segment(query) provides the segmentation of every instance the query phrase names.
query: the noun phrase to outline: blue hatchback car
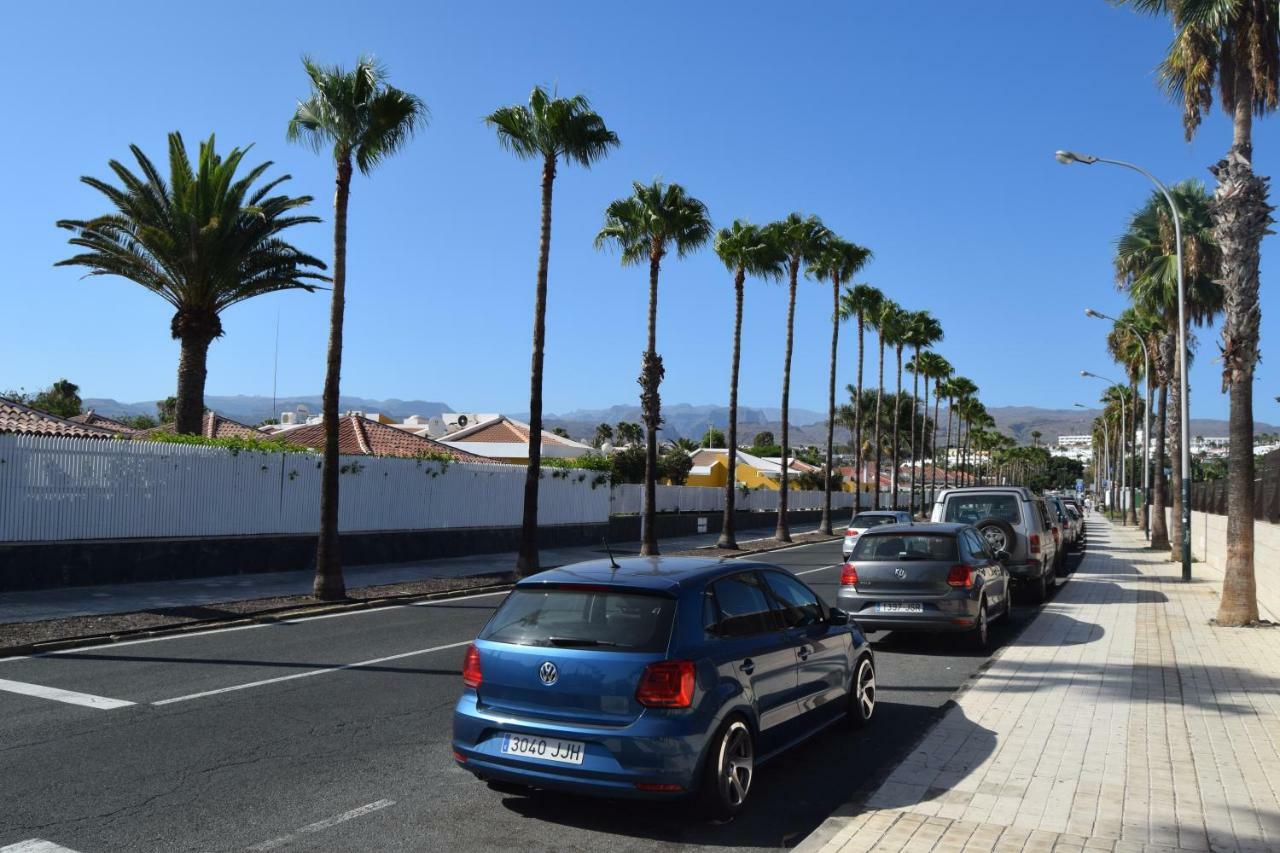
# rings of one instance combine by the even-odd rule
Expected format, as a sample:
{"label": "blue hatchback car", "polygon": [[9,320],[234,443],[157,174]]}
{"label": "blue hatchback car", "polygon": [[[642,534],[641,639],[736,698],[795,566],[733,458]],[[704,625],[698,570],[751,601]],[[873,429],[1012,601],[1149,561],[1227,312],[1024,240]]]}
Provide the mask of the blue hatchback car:
{"label": "blue hatchback car", "polygon": [[669,799],[697,795],[712,817],[728,818],[744,807],[757,765],[842,719],[861,725],[872,719],[876,700],[875,664],[867,639],[843,611],[827,607],[811,589],[785,569],[758,562],[656,557],[593,561],[543,572],[519,582],[465,654],[463,676],[465,688],[454,713],[453,754],[459,765],[496,787],[514,785],[606,796]]}

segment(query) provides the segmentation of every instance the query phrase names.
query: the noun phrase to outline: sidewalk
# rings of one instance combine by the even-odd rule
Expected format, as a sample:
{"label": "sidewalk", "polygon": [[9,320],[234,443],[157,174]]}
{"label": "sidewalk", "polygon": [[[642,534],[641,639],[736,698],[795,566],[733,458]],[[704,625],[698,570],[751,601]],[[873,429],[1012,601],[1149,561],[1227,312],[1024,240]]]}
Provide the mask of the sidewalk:
{"label": "sidewalk", "polygon": [[[228,575],[180,580],[71,587],[4,593],[0,593],[0,623],[16,623],[80,616],[113,614],[310,594],[314,578],[313,570]],[[404,563],[343,567],[348,589],[418,581],[430,578],[456,578],[488,575],[509,570],[515,563],[515,551]],[[603,543],[590,546],[541,550],[542,566],[552,567],[606,556]],[[678,551],[713,545],[718,540],[718,532],[661,539],[662,551]],[[610,543],[616,557],[638,555],[640,542]],[[740,541],[769,537],[775,529],[771,526],[739,532]]]}
{"label": "sidewalk", "polygon": [[1280,851],[1280,628],[1218,629],[1207,624],[1216,611],[1221,575],[1199,572],[1197,582],[1181,584],[1178,566],[1145,549],[1141,534],[1113,527],[1094,514],[1089,521],[1090,548],[1079,570],[1013,645],[1007,646],[864,804],[851,804],[831,817],[796,849],[806,852],[892,851],[1267,851]]}

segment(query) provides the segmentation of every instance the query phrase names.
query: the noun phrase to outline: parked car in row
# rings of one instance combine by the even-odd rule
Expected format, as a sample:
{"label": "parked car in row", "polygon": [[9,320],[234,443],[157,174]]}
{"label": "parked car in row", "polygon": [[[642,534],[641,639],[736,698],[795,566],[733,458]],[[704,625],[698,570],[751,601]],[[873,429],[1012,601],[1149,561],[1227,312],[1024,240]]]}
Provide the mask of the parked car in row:
{"label": "parked car in row", "polygon": [[847,561],[854,548],[858,537],[867,530],[877,526],[889,524],[912,524],[913,520],[909,512],[890,510],[861,511],[855,515],[846,529],[842,547],[842,556]]}
{"label": "parked car in row", "polygon": [[1009,486],[982,486],[947,489],[940,491],[932,510],[931,521],[973,525],[984,537],[993,550],[1009,554],[1005,567],[1012,582],[1028,589],[1035,602],[1044,601],[1055,584],[1061,529],[1056,533],[1044,501],[1025,487]]}
{"label": "parked car in row", "polygon": [[756,769],[768,759],[844,719],[863,725],[873,717],[876,701],[875,659],[862,630],[841,610],[829,607],[804,583],[785,569],[759,562],[656,557],[593,561],[546,571],[520,581],[465,653],[463,675],[465,688],[454,713],[453,756],[458,765],[495,786],[514,785],[616,797],[662,799],[698,796],[709,815],[726,818],[740,811],[749,797]]}
{"label": "parked car in row", "polygon": [[1064,571],[1066,564],[1066,553],[1077,549],[1080,530],[1080,526],[1071,517],[1066,503],[1058,495],[1046,495],[1043,499],[1050,512],[1051,520],[1055,520],[1061,526],[1063,545],[1058,560],[1058,569],[1060,574]]}
{"label": "parked car in row", "polygon": [[965,523],[928,523],[916,525],[879,525],[861,536],[843,569],[837,602],[865,631],[893,630],[964,633],[972,647],[985,650],[989,642],[989,622],[1007,617],[1010,611],[1009,574],[1005,566],[1009,553],[994,549],[973,525]]}

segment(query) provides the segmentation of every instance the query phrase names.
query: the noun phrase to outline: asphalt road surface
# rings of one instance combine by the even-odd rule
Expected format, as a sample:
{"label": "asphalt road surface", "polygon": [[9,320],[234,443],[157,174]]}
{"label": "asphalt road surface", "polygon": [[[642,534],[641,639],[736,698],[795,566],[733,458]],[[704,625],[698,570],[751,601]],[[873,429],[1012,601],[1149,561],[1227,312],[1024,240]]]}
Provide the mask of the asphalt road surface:
{"label": "asphalt road surface", "polygon": [[[685,809],[547,794],[524,796],[496,793],[453,764],[450,747],[451,713],[460,689],[461,653],[505,594],[494,594],[0,661],[0,853],[211,850],[595,850],[777,849],[795,845],[838,806],[867,791],[903,757],[961,685],[988,661],[988,655],[961,651],[947,638],[874,635],[881,693],[874,721],[867,730],[836,727],[760,769],[747,813],[728,824],[709,824]],[[774,552],[763,559],[790,567],[833,603],[839,576],[839,544],[830,543]],[[1015,638],[1035,612],[1025,604],[993,632],[993,650]]]}

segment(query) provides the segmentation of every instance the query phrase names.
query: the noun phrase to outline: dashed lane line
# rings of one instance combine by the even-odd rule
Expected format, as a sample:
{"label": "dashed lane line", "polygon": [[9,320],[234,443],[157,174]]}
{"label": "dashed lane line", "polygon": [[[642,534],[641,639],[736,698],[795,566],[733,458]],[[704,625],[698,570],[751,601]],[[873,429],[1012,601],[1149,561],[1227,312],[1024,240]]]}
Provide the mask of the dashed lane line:
{"label": "dashed lane line", "polygon": [[[290,843],[300,836],[321,831],[361,816],[386,808],[395,804],[393,800],[383,799],[355,808],[343,813],[308,825],[300,828],[291,833],[253,845],[247,849],[251,851],[263,851],[272,850]],[[0,853],[4,853],[4,849],[0,849]]]}
{"label": "dashed lane line", "polygon": [[41,839],[36,838],[0,847],[0,853],[78,853],[72,849]]}
{"label": "dashed lane line", "polygon": [[[60,689],[31,683],[0,679],[0,691],[2,691],[102,710],[110,710],[133,705],[131,701],[116,699]],[[0,848],[0,853],[12,853],[11,847]],[[12,848],[17,851],[22,848]]]}

